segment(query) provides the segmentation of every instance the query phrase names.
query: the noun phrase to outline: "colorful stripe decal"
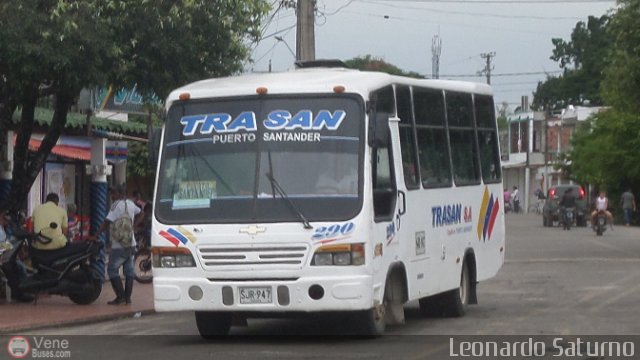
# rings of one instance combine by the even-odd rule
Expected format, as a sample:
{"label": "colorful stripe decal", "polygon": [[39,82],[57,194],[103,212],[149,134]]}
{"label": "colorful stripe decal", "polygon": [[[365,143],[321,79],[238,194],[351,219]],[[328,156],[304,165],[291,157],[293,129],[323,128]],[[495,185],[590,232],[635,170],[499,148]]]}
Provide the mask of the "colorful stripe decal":
{"label": "colorful stripe decal", "polygon": [[179,240],[170,234],[165,231],[160,231],[159,234],[161,236],[176,246],[179,246],[180,242],[180,240]]}
{"label": "colorful stripe decal", "polygon": [[489,193],[488,188],[486,186],[481,203],[479,212],[477,232],[479,242],[480,241],[485,241],[490,240],[500,207],[500,198]]}
{"label": "colorful stripe decal", "polygon": [[500,206],[499,205],[499,201],[494,202],[494,206],[493,211],[492,211],[490,220],[489,225],[488,237],[491,238],[491,236],[499,210]]}
{"label": "colorful stripe decal", "polygon": [[189,241],[187,237],[186,237],[180,232],[175,229],[171,228],[170,227],[167,231],[168,233],[172,235],[179,240],[182,244],[186,244]]}
{"label": "colorful stripe decal", "polygon": [[178,226],[177,230],[190,241],[190,242],[195,244],[197,240],[195,236],[190,232],[186,229],[181,226]]}
{"label": "colorful stripe decal", "polygon": [[169,241],[176,246],[178,246],[181,244],[187,244],[187,242],[196,243],[197,239],[193,234],[184,228],[180,226],[176,228],[169,228],[165,230],[159,232],[159,235]]}
{"label": "colorful stripe decal", "polygon": [[490,217],[492,212],[493,204],[494,206],[494,200],[492,196],[489,201],[489,203],[486,209],[486,212],[484,220],[483,231],[483,239],[486,239],[488,230]]}
{"label": "colorful stripe decal", "polygon": [[488,204],[489,198],[489,194],[488,189],[486,186],[485,188],[482,200],[480,207],[480,211],[478,220],[477,233],[478,239],[482,239],[481,238],[483,231],[484,221],[486,214],[486,209]]}

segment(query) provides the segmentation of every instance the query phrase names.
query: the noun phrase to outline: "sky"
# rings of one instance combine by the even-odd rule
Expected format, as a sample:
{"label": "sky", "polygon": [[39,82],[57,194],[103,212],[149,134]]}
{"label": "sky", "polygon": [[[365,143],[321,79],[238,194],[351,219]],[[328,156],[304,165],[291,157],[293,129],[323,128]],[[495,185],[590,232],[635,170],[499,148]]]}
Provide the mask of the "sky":
{"label": "sky", "polygon": [[[335,59],[346,60],[367,55],[382,59],[406,71],[412,71],[432,77],[432,45],[436,36],[441,41],[439,78],[479,82],[486,82],[486,74],[478,75],[486,67],[486,60],[480,54],[496,54],[491,58],[492,70],[491,83],[497,105],[506,102],[511,110],[519,105],[522,96],[528,96],[531,104],[537,83],[560,72],[558,63],[550,59],[553,49],[552,38],[562,38],[569,42],[571,33],[579,21],[587,21],[589,15],[600,17],[615,7],[615,0],[417,0],[409,1],[387,0],[317,0],[315,32],[315,50],[317,59]],[[296,17],[293,9],[280,8],[277,12],[272,12],[266,19],[262,39],[252,50],[253,63],[247,66],[247,72],[268,72],[270,62],[273,72],[294,69],[296,36]],[[279,0],[273,0],[274,8],[278,8]]]}

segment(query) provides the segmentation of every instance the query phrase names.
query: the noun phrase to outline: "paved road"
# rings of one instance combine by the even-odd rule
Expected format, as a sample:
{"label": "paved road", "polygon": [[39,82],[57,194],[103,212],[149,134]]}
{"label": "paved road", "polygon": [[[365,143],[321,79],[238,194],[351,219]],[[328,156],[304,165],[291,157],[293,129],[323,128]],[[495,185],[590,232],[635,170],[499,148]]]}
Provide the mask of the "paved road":
{"label": "paved road", "polygon": [[[249,327],[233,327],[231,333],[239,336],[217,342],[214,347],[199,339],[192,313],[161,314],[81,326],[36,330],[34,334],[60,335],[105,334],[134,335],[165,335],[148,337],[135,337],[122,348],[134,354],[145,354],[156,359],[166,358],[179,352],[181,358],[233,359],[244,358],[326,358],[336,356],[344,358],[448,358],[450,350],[449,337],[468,335],[547,335],[551,336],[618,335],[640,334],[640,237],[640,228],[617,227],[600,238],[589,228],[574,228],[567,232],[559,228],[544,228],[540,216],[507,214],[507,253],[505,265],[496,278],[479,284],[479,304],[470,307],[465,317],[455,319],[427,318],[420,316],[416,302],[406,305],[407,324],[388,329],[389,336],[374,340],[317,336],[337,333],[344,325],[342,318],[321,318],[314,322],[291,320],[249,320]],[[104,352],[97,352],[97,359],[115,349],[109,346],[122,338],[97,337],[103,341],[85,340],[106,348]],[[636,352],[640,354],[640,337],[636,337]],[[294,335],[309,335],[303,338],[290,337]],[[442,337],[425,335],[447,335]]]}

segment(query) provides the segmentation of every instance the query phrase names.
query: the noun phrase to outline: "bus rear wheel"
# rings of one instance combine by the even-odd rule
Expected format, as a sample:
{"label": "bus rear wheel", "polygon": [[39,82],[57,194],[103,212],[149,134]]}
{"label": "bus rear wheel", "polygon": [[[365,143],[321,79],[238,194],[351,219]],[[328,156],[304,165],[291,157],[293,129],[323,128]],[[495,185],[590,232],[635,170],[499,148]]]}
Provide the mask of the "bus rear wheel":
{"label": "bus rear wheel", "polygon": [[443,294],[444,298],[444,315],[450,317],[459,317],[464,316],[466,307],[469,303],[471,288],[471,278],[466,260],[463,264],[461,272],[460,285],[457,289],[452,290]]}
{"label": "bus rear wheel", "polygon": [[226,336],[229,332],[231,326],[232,318],[230,314],[216,312],[196,311],[195,313],[196,325],[201,336],[205,339],[213,339],[222,336]]}
{"label": "bus rear wheel", "polygon": [[465,315],[465,307],[469,304],[472,289],[471,286],[471,277],[467,263],[465,261],[462,267],[459,287],[455,289],[439,294],[419,299],[420,310],[424,315],[431,316],[460,317]]}

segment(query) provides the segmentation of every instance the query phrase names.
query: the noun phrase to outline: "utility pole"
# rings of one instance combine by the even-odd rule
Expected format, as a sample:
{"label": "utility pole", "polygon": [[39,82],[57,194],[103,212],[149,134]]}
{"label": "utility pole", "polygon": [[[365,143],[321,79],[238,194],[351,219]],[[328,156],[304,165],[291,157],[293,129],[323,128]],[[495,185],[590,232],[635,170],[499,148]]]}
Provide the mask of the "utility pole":
{"label": "utility pole", "polygon": [[493,68],[492,67],[491,62],[493,57],[495,57],[496,53],[494,52],[490,52],[488,53],[484,53],[480,54],[481,57],[486,60],[486,65],[484,69],[480,72],[486,74],[487,84],[491,84],[491,72]]}
{"label": "utility pole", "polygon": [[296,46],[296,60],[315,60],[315,46],[314,23],[315,5],[317,0],[297,0],[297,23]]}
{"label": "utility pole", "polygon": [[432,79],[439,79],[439,69],[440,59],[442,47],[442,42],[438,34],[432,40]]}

